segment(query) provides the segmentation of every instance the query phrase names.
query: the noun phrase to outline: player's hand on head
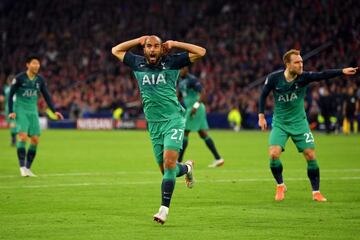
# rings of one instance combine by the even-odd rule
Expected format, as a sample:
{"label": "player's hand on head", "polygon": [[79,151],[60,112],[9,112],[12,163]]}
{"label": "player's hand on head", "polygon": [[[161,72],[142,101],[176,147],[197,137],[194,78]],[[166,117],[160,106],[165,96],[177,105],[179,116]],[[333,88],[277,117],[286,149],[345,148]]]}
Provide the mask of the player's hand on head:
{"label": "player's hand on head", "polygon": [[139,44],[143,46],[145,45],[145,43],[146,39],[150,36],[145,35],[141,37],[139,37]]}
{"label": "player's hand on head", "polygon": [[63,115],[59,112],[55,112],[55,114],[58,118],[58,120],[63,120],[64,119]]}
{"label": "player's hand on head", "polygon": [[173,40],[169,40],[165,42],[162,44],[163,49],[167,52],[169,52],[174,46],[174,42]]}
{"label": "player's hand on head", "polygon": [[16,117],[16,113],[11,113],[8,115],[10,119],[15,119]]}
{"label": "player's hand on head", "polygon": [[342,69],[343,74],[348,75],[353,75],[357,73],[358,69],[358,67],[354,68],[352,67],[348,67],[350,68],[346,68]]}

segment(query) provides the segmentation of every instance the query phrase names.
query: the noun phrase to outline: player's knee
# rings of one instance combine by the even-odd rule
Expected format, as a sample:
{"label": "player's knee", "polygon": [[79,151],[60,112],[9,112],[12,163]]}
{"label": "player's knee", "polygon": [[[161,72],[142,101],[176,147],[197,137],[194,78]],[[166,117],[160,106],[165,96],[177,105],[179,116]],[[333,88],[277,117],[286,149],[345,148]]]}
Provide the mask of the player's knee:
{"label": "player's knee", "polygon": [[315,150],[313,149],[305,149],[303,153],[307,161],[308,160],[312,160],[316,159]]}
{"label": "player's knee", "polygon": [[38,145],[39,141],[39,137],[31,137],[30,142],[30,144],[34,145]]}
{"label": "player's knee", "polygon": [[164,168],[171,169],[176,167],[176,165],[177,159],[170,158],[166,158],[165,160],[164,158]]}
{"label": "player's knee", "polygon": [[174,168],[176,167],[176,163],[179,155],[178,151],[172,150],[165,150],[164,153],[164,168]]}
{"label": "player's knee", "polygon": [[18,137],[21,142],[26,142],[28,137],[27,134],[21,133],[20,134],[19,132]]}
{"label": "player's knee", "polygon": [[270,147],[269,154],[270,158],[274,160],[277,159],[279,159],[281,154],[281,148],[275,147],[271,148]]}
{"label": "player's knee", "polygon": [[280,157],[280,153],[276,152],[271,152],[270,154],[270,158],[273,160],[281,158]]}
{"label": "player's knee", "polygon": [[208,136],[207,132],[203,130],[201,130],[197,133],[199,133],[199,135],[202,139],[206,139]]}

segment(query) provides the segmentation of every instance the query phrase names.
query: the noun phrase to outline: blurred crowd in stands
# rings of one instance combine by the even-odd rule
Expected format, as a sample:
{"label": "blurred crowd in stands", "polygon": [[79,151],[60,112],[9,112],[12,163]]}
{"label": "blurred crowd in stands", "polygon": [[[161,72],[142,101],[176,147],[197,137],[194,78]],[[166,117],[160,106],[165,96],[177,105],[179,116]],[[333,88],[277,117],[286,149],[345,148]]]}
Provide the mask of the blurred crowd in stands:
{"label": "blurred crowd in stands", "polygon": [[[234,108],[238,108],[244,117],[257,115],[257,105],[264,78],[268,73],[283,67],[282,56],[287,50],[293,48],[300,49],[305,60],[304,65],[305,70],[318,71],[330,68],[341,68],[347,66],[360,66],[360,1],[352,0],[339,1],[333,0],[256,0],[252,1],[212,0],[183,1],[167,0],[109,0],[105,1],[89,0],[43,0],[25,1],[3,0],[0,3],[0,84],[0,88],[5,84],[6,79],[25,69],[25,58],[30,53],[36,53],[42,57],[41,73],[45,78],[57,109],[66,113],[68,117],[74,119],[90,113],[108,112],[118,107],[125,108],[125,117],[139,117],[142,113],[139,94],[136,83],[129,69],[112,56],[111,48],[120,42],[144,35],[155,34],[166,40],[171,39],[199,44],[207,49],[207,56],[202,60],[194,64],[191,70],[202,82],[206,96],[207,112],[228,112]],[[314,84],[310,87],[307,99],[309,113],[315,116],[320,112],[324,97],[330,96],[334,105],[331,109],[333,115],[344,111],[343,104],[349,93],[349,88],[353,89],[353,95],[360,99],[360,75],[353,77],[340,77],[330,81]],[[271,113],[273,102],[270,96],[267,103],[267,113]],[[141,48],[134,48],[134,52],[141,53]],[[44,107],[44,101],[39,101],[40,108]]]}

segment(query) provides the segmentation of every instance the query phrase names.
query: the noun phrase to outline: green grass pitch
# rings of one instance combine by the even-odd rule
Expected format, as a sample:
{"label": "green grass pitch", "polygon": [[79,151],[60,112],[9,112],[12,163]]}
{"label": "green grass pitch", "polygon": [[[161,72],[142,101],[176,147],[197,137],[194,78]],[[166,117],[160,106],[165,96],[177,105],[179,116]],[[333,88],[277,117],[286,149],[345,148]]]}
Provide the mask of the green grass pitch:
{"label": "green grass pitch", "polygon": [[311,201],[311,189],[306,173],[306,164],[303,156],[297,153],[294,145],[290,140],[281,158],[284,166],[284,178],[288,188],[285,200],[281,202],[274,202],[275,183],[268,167],[267,146],[268,133],[250,132],[210,131],[211,136],[225,161],[225,165],[217,169],[208,169],[207,165],[214,159],[200,138],[195,133],[191,135],[185,158],[195,160],[195,177],[197,181],[193,189],[187,189],[183,178],[178,178],[172,201],[168,220],[163,226],[152,221],[152,216],[159,209],[161,175],[154,159],[148,133],[144,131],[72,131],[48,130],[43,132],[33,170],[37,178],[20,178],[15,148],[9,146],[9,131],[0,130],[0,239],[32,239],[36,240],[95,239],[206,239],[359,239],[360,219],[360,136],[329,136],[319,133],[315,133],[318,160],[321,172],[321,191],[329,199],[325,204]]}

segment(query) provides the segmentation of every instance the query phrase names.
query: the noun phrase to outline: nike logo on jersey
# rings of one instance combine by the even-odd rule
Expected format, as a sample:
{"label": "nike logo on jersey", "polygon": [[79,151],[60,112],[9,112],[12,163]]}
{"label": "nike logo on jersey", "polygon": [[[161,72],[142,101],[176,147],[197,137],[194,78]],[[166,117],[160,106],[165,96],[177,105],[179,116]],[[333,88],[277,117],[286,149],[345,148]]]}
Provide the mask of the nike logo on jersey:
{"label": "nike logo on jersey", "polygon": [[156,85],[161,83],[166,84],[166,81],[164,75],[160,73],[156,76],[155,74],[148,75],[144,75],[142,81],[142,85],[147,85],[145,84],[152,85],[156,84]]}

